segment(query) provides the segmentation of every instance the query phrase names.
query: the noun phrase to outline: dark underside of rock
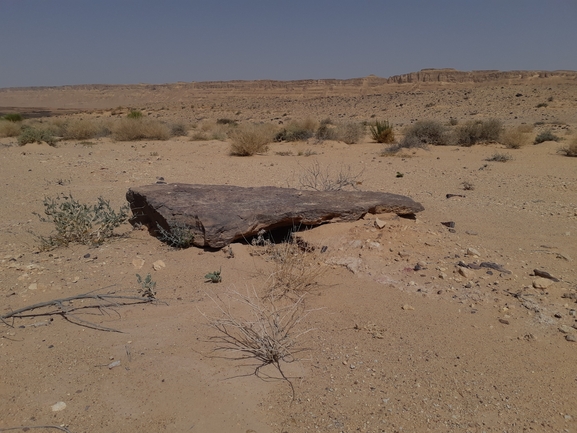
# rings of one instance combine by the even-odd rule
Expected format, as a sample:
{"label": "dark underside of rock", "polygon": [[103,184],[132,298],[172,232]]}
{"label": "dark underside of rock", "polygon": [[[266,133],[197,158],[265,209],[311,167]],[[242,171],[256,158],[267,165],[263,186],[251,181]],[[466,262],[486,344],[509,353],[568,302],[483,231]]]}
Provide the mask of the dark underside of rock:
{"label": "dark underside of rock", "polygon": [[133,224],[144,224],[154,231],[159,227],[167,231],[174,227],[187,227],[193,236],[193,244],[199,247],[221,248],[238,239],[246,239],[257,234],[261,230],[270,230],[282,227],[314,226],[329,222],[350,221],[358,220],[367,213],[395,213],[402,216],[410,216],[425,209],[422,205],[405,196],[387,193],[366,191],[303,191],[294,189],[273,187],[242,187],[222,185],[156,184],[128,189],[127,198],[134,216],[132,220]]}

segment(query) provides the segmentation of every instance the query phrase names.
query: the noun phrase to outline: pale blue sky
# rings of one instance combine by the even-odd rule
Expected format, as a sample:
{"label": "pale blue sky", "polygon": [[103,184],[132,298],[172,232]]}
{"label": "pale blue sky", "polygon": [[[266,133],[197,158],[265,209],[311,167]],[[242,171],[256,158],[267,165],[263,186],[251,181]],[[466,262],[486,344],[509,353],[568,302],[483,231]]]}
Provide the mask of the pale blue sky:
{"label": "pale blue sky", "polygon": [[487,69],[512,70],[516,69],[577,70],[577,0],[403,0],[393,1],[361,0],[210,0],[204,1],[166,0],[0,0],[0,87],[96,84],[164,83],[182,81],[331,78],[353,78],[373,74],[383,77],[431,68],[451,67],[462,70]]}

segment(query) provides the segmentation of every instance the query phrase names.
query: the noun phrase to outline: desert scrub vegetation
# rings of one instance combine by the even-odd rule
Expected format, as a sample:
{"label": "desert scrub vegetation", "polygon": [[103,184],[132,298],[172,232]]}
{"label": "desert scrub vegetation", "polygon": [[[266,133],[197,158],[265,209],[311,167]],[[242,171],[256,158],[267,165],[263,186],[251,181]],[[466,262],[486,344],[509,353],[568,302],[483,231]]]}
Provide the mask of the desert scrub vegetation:
{"label": "desert scrub vegetation", "polygon": [[23,116],[19,113],[8,113],[0,117],[1,120],[5,120],[11,122],[22,122],[23,120]]}
{"label": "desert scrub vegetation", "polygon": [[18,144],[21,146],[31,143],[39,143],[44,142],[51,146],[56,146],[58,140],[57,139],[50,129],[45,129],[39,126],[22,125],[21,131],[18,137]]}
{"label": "desert scrub vegetation", "polygon": [[378,143],[389,144],[394,142],[395,137],[392,125],[390,125],[388,121],[376,121],[374,125],[370,125],[369,128],[372,139]]}
{"label": "desert scrub vegetation", "polygon": [[577,137],[575,137],[571,142],[571,143],[566,146],[560,148],[558,151],[566,156],[573,157],[577,157]]}
{"label": "desert scrub vegetation", "polygon": [[356,144],[364,137],[365,133],[365,126],[359,123],[350,122],[346,123],[337,124],[335,132],[337,140],[342,141],[347,144]]}
{"label": "desert scrub vegetation", "polygon": [[329,166],[323,167],[316,159],[309,167],[303,167],[298,180],[300,189],[320,191],[335,191],[344,190],[348,188],[357,189],[358,185],[362,184],[363,169],[355,173],[350,165],[341,165],[335,171]]}
{"label": "desert scrub vegetation", "polygon": [[399,147],[406,148],[425,147],[428,145],[443,145],[450,144],[450,137],[447,129],[441,122],[433,120],[420,120],[406,129],[403,139],[399,143]]}
{"label": "desert scrub vegetation", "polygon": [[192,246],[194,239],[194,233],[190,227],[184,223],[177,222],[169,225],[168,230],[159,225],[157,227],[157,235],[158,239],[172,247],[178,249],[184,249]]}
{"label": "desert scrub vegetation", "polygon": [[110,205],[109,201],[99,196],[97,204],[91,205],[81,203],[70,195],[59,195],[54,198],[46,197],[43,202],[45,216],[36,213],[42,222],[52,222],[56,232],[48,236],[38,236],[41,251],[47,251],[62,246],[66,246],[73,242],[88,245],[97,245],[114,236],[114,229],[128,220],[128,206],[124,205],[118,211],[114,211]]}
{"label": "desert scrub vegetation", "polygon": [[143,117],[143,113],[141,111],[137,110],[131,110],[127,115],[126,117],[130,119],[140,119]]}
{"label": "desert scrub vegetation", "polygon": [[140,117],[128,117],[126,118],[120,119],[112,125],[112,136],[115,140],[122,141],[133,141],[146,139],[155,140],[169,140],[171,133],[169,126],[156,120]]}
{"label": "desert scrub vegetation", "polygon": [[22,128],[21,122],[18,122],[6,120],[0,120],[0,137],[17,137],[21,132],[21,126]]}
{"label": "desert scrub vegetation", "polygon": [[498,142],[501,136],[503,125],[501,121],[497,119],[484,120],[470,121],[457,127],[455,131],[455,140],[457,144],[467,147],[480,143],[493,142]]}
{"label": "desert scrub vegetation", "polygon": [[274,136],[274,141],[278,142],[285,141],[289,142],[298,141],[305,141],[314,136],[317,129],[317,122],[312,119],[308,118],[300,121],[292,121],[285,127]]}
{"label": "desert scrub vegetation", "polygon": [[98,136],[103,135],[103,128],[99,126],[96,122],[86,119],[75,119],[71,120],[64,125],[62,135],[64,139],[69,140],[87,140]]}
{"label": "desert scrub vegetation", "polygon": [[543,131],[536,136],[534,140],[534,144],[539,144],[548,141],[553,141],[557,142],[561,140],[561,138],[553,133],[550,129],[548,130]]}
{"label": "desert scrub vegetation", "polygon": [[[256,361],[256,367],[251,374],[265,380],[282,379],[290,385],[293,400],[295,395],[293,384],[283,371],[281,363],[291,363],[298,360],[298,354],[307,350],[300,342],[303,336],[312,330],[301,327],[310,310],[305,309],[304,296],[294,300],[274,300],[270,298],[260,298],[255,290],[247,290],[246,295],[234,290],[227,291],[224,295],[208,294],[217,309],[217,315],[209,316],[203,313],[208,325],[215,332],[208,340],[215,345],[212,353],[219,354],[213,356],[237,361],[248,360]],[[277,378],[261,371],[262,367],[273,366],[282,377]]]}
{"label": "desert scrub vegetation", "polygon": [[260,153],[265,153],[268,149],[268,144],[272,142],[274,138],[274,129],[271,125],[263,124],[243,124],[231,131],[230,136],[231,141],[230,152],[231,155],[240,156],[251,156]]}
{"label": "desert scrub vegetation", "polygon": [[511,149],[518,149],[530,143],[530,139],[527,133],[522,132],[522,130],[518,128],[512,128],[504,131],[500,140],[505,147]]}

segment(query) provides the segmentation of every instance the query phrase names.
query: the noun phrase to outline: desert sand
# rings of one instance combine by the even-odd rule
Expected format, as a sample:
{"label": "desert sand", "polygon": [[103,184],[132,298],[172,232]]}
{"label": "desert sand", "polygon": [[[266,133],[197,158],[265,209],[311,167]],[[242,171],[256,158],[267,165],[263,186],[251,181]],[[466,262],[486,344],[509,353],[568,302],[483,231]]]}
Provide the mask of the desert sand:
{"label": "desert sand", "polygon": [[[318,432],[577,432],[577,160],[558,153],[558,148],[575,137],[577,125],[577,73],[461,73],[445,71],[388,80],[375,77],[350,81],[191,83],[123,86],[73,86],[57,88],[0,89],[0,113],[17,111],[44,121],[78,118],[104,119],[124,117],[132,108],[161,121],[200,125],[228,117],[240,123],[261,122],[277,125],[300,119],[366,122],[389,119],[398,134],[415,120],[432,119],[442,122],[497,118],[507,126],[532,125],[531,138],[548,129],[563,139],[506,150],[501,143],[404,149],[394,156],[381,156],[383,145],[373,142],[368,134],[357,144],[312,139],[294,143],[271,143],[267,153],[246,157],[230,156],[227,140],[190,141],[190,135],[169,140],[118,142],[108,137],[17,146],[16,138],[0,138],[0,176],[3,204],[0,209],[0,316],[25,306],[98,290],[139,297],[136,273],[154,278],[158,302],[77,313],[80,318],[122,332],[108,332],[74,324],[59,315],[9,319],[0,325],[0,431],[19,426],[58,426],[71,432],[239,432],[243,433]],[[407,195],[426,207],[413,221],[392,214],[368,215],[356,222],[326,224],[298,234],[314,251],[309,254],[310,265],[322,270],[307,289],[302,348],[294,363],[280,364],[294,387],[295,395],[285,380],[262,380],[251,374],[258,363],[212,357],[210,318],[220,314],[213,298],[235,291],[265,291],[276,266],[263,247],[233,242],[231,250],[173,249],[141,228],[125,224],[116,231],[120,235],[96,247],[76,244],[40,252],[36,235],[48,235],[53,227],[32,213],[44,213],[43,198],[66,194],[89,204],[104,196],[115,209],[123,205],[128,188],[158,182],[262,186],[299,187],[299,178],[314,162],[331,171],[344,166],[361,175],[358,189]],[[499,268],[462,269],[459,263],[494,263]],[[221,269],[222,283],[206,283],[204,275]],[[486,161],[497,152],[510,154],[509,162]],[[546,271],[558,280],[542,279],[533,270]],[[278,378],[276,370],[268,365],[262,370]]]}

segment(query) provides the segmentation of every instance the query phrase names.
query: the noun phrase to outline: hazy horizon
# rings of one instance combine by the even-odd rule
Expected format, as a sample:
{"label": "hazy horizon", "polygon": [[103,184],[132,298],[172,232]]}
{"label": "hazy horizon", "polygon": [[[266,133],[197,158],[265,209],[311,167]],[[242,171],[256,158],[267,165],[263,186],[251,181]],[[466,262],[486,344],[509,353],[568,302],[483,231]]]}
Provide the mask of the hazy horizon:
{"label": "hazy horizon", "polygon": [[145,0],[100,1],[76,0],[1,0],[0,5],[0,35],[4,43],[0,45],[0,88],[103,84],[160,84],[182,82],[253,80],[347,79],[374,75],[385,78],[431,68],[438,69],[452,68],[463,71],[484,70],[577,70],[577,27],[573,24],[577,16],[577,2],[557,0],[548,1],[524,0],[465,2],[461,0],[441,0],[434,2],[422,0],[392,2],[371,0],[358,1],[340,0],[294,1],[289,4],[254,0],[233,3],[221,0],[209,2],[176,0],[162,3]]}

